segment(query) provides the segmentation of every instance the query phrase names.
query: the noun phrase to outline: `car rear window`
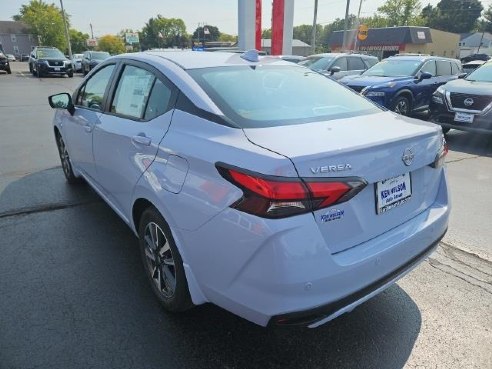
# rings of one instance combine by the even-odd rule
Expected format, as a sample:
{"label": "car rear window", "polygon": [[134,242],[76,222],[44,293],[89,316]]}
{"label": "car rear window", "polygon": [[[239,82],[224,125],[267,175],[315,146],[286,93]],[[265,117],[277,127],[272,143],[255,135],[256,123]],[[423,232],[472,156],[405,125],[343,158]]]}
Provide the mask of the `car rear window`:
{"label": "car rear window", "polygon": [[242,128],[255,128],[287,125],[358,116],[382,111],[375,105],[334,81],[308,69],[296,66],[246,66],[242,67],[220,67],[189,70],[188,72],[226,115]]}

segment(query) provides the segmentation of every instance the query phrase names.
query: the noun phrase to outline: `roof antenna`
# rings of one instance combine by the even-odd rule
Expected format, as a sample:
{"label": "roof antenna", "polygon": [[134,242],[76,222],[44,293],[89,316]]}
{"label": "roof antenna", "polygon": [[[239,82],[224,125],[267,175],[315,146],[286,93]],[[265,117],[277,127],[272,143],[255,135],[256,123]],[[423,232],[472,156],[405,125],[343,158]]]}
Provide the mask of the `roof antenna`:
{"label": "roof antenna", "polygon": [[247,61],[254,62],[259,62],[259,54],[257,50],[253,49],[251,50],[249,50],[240,55],[240,57]]}

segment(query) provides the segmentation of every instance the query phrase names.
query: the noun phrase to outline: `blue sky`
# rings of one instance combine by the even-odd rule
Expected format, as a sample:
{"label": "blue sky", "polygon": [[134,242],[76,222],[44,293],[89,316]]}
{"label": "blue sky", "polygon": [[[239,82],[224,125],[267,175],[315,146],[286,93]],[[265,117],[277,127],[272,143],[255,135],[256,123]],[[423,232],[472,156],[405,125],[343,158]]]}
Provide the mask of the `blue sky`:
{"label": "blue sky", "polygon": [[[71,17],[72,26],[85,33],[90,33],[89,23],[93,23],[95,37],[107,34],[114,34],[125,28],[141,29],[150,18],[160,14],[165,17],[172,18],[182,18],[185,22],[188,33],[192,33],[199,23],[206,22],[211,25],[217,26],[221,32],[237,34],[237,0],[77,0],[63,0],[64,8]],[[318,13],[318,24],[327,24],[337,18],[344,18],[346,0],[319,0]],[[294,25],[313,23],[314,0],[295,0],[294,17]],[[2,0],[2,20],[10,20],[12,15],[17,14],[22,4],[27,4],[29,0]],[[361,16],[373,15],[378,7],[383,4],[386,0],[363,0]],[[271,0],[263,0],[263,13],[262,28],[270,28],[271,10]],[[352,14],[356,14],[359,6],[359,0],[351,0],[350,9]],[[428,3],[437,4],[438,0],[420,0],[424,6]],[[54,3],[59,6],[59,0],[45,0],[45,2]],[[481,0],[486,8],[492,0]]]}

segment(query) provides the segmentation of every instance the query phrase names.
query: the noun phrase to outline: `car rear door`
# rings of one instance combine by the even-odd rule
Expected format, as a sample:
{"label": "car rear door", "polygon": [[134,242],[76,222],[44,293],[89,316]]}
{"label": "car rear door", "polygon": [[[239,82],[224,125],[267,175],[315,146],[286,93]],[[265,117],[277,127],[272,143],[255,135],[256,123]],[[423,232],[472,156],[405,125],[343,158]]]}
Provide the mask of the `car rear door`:
{"label": "car rear door", "polygon": [[103,109],[106,94],[116,65],[114,64],[108,64],[88,79],[79,89],[75,98],[75,111],[73,115],[68,115],[67,119],[63,121],[62,128],[62,135],[67,145],[71,160],[77,169],[85,175],[93,179],[95,172],[94,161],[92,147],[93,132],[95,127],[100,123],[100,119]]}
{"label": "car rear door", "polygon": [[133,61],[125,61],[118,72],[119,78],[111,90],[106,113],[101,116],[100,123],[94,131],[93,147],[97,173],[97,181],[112,203],[125,214],[129,214],[131,205],[131,196],[135,185],[140,177],[155,158],[160,142],[169,129],[170,124],[177,93],[175,88],[162,74],[152,67],[144,63]]}
{"label": "car rear door", "polygon": [[436,60],[437,68],[438,85],[436,88],[446,83],[451,80],[457,79],[458,76],[454,73],[453,72],[451,61],[447,60]]}

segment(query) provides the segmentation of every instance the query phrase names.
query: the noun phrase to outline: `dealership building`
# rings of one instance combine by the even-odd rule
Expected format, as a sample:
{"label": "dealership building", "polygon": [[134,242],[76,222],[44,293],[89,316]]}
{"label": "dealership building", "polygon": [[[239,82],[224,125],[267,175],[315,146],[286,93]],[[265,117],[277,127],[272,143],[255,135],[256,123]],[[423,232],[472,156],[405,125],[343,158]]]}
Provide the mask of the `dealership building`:
{"label": "dealership building", "polygon": [[[409,53],[426,54],[454,58],[459,58],[459,47],[460,35],[425,27],[403,26],[401,27],[373,28],[368,28],[367,37],[363,40],[357,40],[357,30],[350,30],[347,35],[346,50],[359,50],[375,56],[381,59],[400,53]],[[343,31],[335,31],[330,36],[328,42],[331,52],[338,52],[343,51]]]}

